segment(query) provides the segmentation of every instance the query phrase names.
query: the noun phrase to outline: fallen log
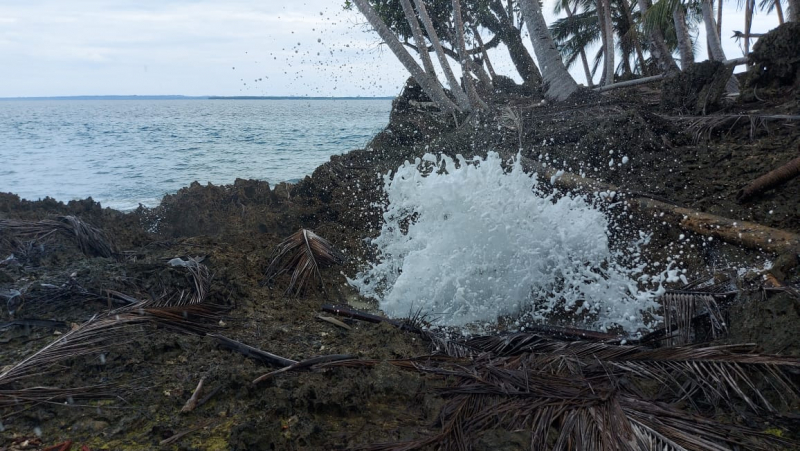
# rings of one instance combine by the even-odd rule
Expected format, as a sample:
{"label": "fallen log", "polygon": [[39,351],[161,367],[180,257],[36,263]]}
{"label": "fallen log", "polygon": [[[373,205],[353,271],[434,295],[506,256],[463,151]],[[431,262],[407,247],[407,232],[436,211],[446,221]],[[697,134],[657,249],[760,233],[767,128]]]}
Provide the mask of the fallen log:
{"label": "fallen log", "polygon": [[742,203],[755,196],[763,192],[777,187],[787,182],[800,175],[800,156],[785,164],[759,177],[737,193],[736,198],[737,202]]}
{"label": "fallen log", "polygon": [[717,238],[728,243],[748,248],[780,254],[800,249],[800,235],[750,222],[735,220],[678,206],[648,197],[640,193],[625,190],[610,184],[582,177],[578,175],[550,168],[537,161],[527,158],[522,158],[523,168],[527,171],[535,171],[545,179],[549,179],[552,185],[560,189],[609,193],[610,197],[619,200],[619,196],[624,196],[626,202],[630,207],[643,213],[663,215],[662,219],[669,223],[675,224],[684,229],[704,236]]}

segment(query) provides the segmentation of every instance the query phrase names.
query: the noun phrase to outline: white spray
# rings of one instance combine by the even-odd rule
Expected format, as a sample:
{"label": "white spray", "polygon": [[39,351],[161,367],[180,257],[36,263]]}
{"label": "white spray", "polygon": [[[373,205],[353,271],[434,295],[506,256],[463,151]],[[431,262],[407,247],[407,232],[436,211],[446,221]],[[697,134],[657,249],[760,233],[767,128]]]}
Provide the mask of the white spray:
{"label": "white spray", "polygon": [[555,197],[543,193],[538,187],[536,176],[526,174],[517,159],[506,172],[499,156],[492,151],[484,161],[478,158],[468,161],[459,155],[457,164],[446,156],[437,158],[430,154],[400,167],[394,177],[384,176],[387,201],[381,234],[372,241],[378,252],[378,261],[349,281],[364,295],[378,299],[382,310],[391,316],[402,317],[418,309],[438,319],[439,324],[455,326],[494,323],[499,316],[528,312],[535,320],[546,320],[549,316],[567,311],[592,317],[590,326],[603,330],[617,324],[632,332],[645,326],[642,313],[654,309],[653,292],[639,291],[635,279],[641,268],[627,268],[618,263],[609,247],[608,233],[609,221],[604,213],[580,196]]}

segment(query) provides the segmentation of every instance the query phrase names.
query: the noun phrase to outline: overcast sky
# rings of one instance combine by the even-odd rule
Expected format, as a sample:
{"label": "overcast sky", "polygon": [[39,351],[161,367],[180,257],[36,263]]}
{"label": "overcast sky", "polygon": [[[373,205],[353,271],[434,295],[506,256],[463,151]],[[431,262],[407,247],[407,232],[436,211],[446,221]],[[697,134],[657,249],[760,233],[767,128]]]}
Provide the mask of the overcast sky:
{"label": "overcast sky", "polygon": [[[408,74],[391,54],[380,47],[377,35],[365,28],[358,13],[342,11],[343,0],[280,1],[266,0],[1,0],[0,5],[0,97],[92,95],[298,95],[321,96],[391,96],[397,94]],[[740,47],[730,37],[734,29],[743,30],[743,13],[735,8],[736,2],[727,2],[724,9],[723,42],[728,59],[743,56]],[[510,75],[516,73],[502,48],[492,54],[496,71]],[[777,19],[758,13],[753,32],[764,32],[777,25]],[[577,64],[572,70],[579,82],[584,80],[582,69]],[[699,59],[705,59],[705,46],[699,46]],[[545,0],[545,11],[551,10],[553,0]]]}

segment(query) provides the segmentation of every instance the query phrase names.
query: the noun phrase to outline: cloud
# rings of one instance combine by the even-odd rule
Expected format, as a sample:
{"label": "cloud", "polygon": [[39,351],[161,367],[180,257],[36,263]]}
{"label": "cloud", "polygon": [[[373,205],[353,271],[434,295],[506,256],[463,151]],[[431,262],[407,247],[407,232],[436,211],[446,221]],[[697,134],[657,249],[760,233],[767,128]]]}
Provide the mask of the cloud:
{"label": "cloud", "polygon": [[[223,2],[216,0],[4,0],[0,5],[0,65],[3,69],[0,97],[96,94],[273,95],[395,95],[408,75],[392,54],[379,45],[379,37],[369,29],[356,11],[344,11],[340,0],[313,0],[286,2],[255,0],[234,0]],[[741,51],[729,37],[734,29],[741,29],[741,11],[727,3],[723,24],[723,42],[728,58],[740,57]],[[503,46],[490,53],[497,72],[515,76],[515,70]],[[775,17],[757,13],[754,30],[765,31],[776,25]],[[577,64],[572,71],[576,78],[583,80],[583,70]],[[705,54],[705,45],[697,45],[702,58]]]}

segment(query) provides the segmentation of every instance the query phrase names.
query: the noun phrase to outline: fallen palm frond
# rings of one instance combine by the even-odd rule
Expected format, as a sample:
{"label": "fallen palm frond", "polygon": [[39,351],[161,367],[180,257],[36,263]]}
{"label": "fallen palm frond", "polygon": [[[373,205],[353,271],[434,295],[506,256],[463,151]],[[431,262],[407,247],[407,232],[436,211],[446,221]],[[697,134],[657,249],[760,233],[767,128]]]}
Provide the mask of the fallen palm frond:
{"label": "fallen palm frond", "polygon": [[749,136],[751,140],[754,139],[757,130],[762,128],[769,132],[769,127],[767,123],[777,121],[796,121],[800,120],[800,115],[756,115],[738,114],[734,115],[683,116],[659,116],[662,118],[671,121],[685,124],[687,132],[691,133],[696,143],[703,139],[710,139],[712,134],[715,130],[727,127],[728,136],[738,124],[747,124],[749,127]]}
{"label": "fallen palm frond", "polygon": [[184,267],[188,272],[192,284],[192,288],[189,292],[182,290],[176,295],[170,297],[162,296],[160,299],[153,301],[152,305],[161,307],[172,306],[196,305],[204,302],[208,296],[213,278],[207,266],[200,263],[204,258],[195,258],[189,257],[188,260],[174,259],[170,261],[170,266],[177,267]]}
{"label": "fallen palm frond", "polygon": [[104,231],[89,224],[74,216],[61,216],[53,220],[28,221],[8,219],[0,219],[0,230],[18,236],[34,238],[38,241],[42,240],[54,234],[59,233],[73,240],[84,254],[89,256],[114,257],[118,255],[117,250]]}
{"label": "fallen palm frond", "polygon": [[692,343],[695,330],[694,324],[698,316],[698,312],[702,309],[710,322],[711,338],[716,339],[728,330],[721,310],[714,295],[706,292],[676,291],[668,291],[661,297],[664,313],[664,320],[669,344],[676,345],[681,345]]}
{"label": "fallen palm frond", "polygon": [[[221,313],[221,307],[201,305],[161,308],[147,307],[145,302],[101,315],[96,315],[89,320],[71,330],[38,351],[0,373],[0,387],[4,387],[0,395],[0,406],[15,404],[22,402],[45,402],[53,399],[49,391],[38,391],[27,388],[14,388],[14,384],[63,368],[62,363],[79,357],[98,354],[103,355],[112,349],[118,348],[131,342],[137,333],[142,333],[146,330],[143,325],[157,325],[186,333],[205,334],[211,330],[210,322],[218,319]],[[63,396],[78,396],[84,392],[81,388],[58,389]]]}
{"label": "fallen palm frond", "polygon": [[266,272],[266,281],[269,282],[279,275],[292,271],[291,279],[286,293],[294,292],[298,296],[303,290],[308,280],[316,276],[324,287],[323,281],[319,270],[321,265],[343,264],[346,258],[326,240],[309,230],[301,228],[295,233],[287,238],[278,245],[273,258]]}
{"label": "fallen palm frond", "polygon": [[736,200],[740,203],[744,202],[753,197],[763,192],[781,185],[791,180],[796,177],[800,176],[800,156],[758,178],[737,193]]}
{"label": "fallen palm frond", "polygon": [[725,424],[678,409],[679,404],[649,399],[631,379],[649,377],[650,373],[638,374],[618,371],[616,367],[601,361],[564,356],[558,359],[549,354],[526,353],[515,357],[478,358],[472,365],[448,361],[425,365],[414,362],[414,368],[419,372],[441,377],[451,382],[449,387],[439,391],[447,400],[439,415],[440,433],[410,441],[372,445],[362,448],[370,450],[402,450],[423,449],[460,450],[469,449],[483,433],[497,429],[529,434],[530,449],[633,450],[730,450],[739,448],[763,450],[792,446],[788,441],[738,425]]}

